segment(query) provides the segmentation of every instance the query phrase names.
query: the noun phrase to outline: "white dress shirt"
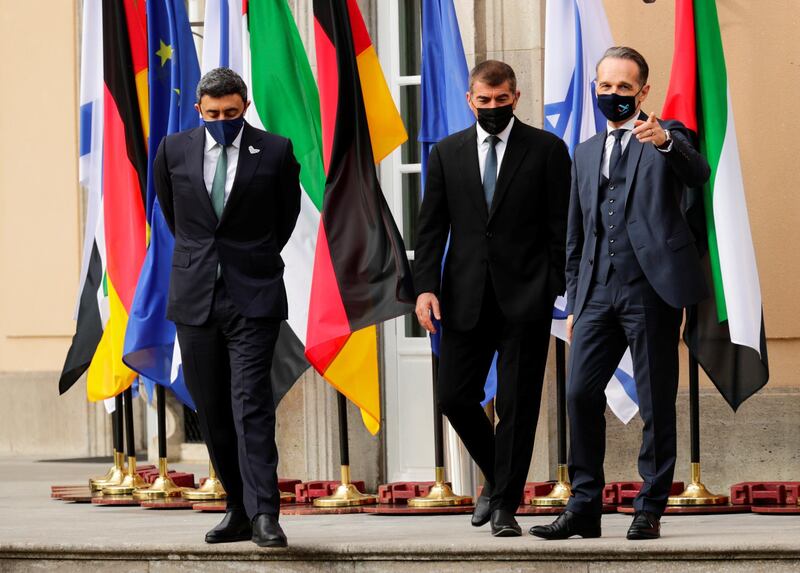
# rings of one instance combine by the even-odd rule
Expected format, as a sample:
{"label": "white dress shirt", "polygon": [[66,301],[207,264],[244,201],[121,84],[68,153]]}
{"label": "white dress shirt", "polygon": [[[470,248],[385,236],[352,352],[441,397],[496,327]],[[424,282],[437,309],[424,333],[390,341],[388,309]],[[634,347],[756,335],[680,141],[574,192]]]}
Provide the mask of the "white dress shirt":
{"label": "white dress shirt", "polygon": [[[626,130],[622,137],[621,142],[622,152],[624,152],[632,135],[632,131],[635,127],[636,121],[640,118],[637,112],[624,124],[620,127],[616,128],[607,123],[607,136],[605,142],[605,148],[602,161],[601,172],[604,177],[608,178],[609,174],[610,160],[615,138],[611,133],[617,129],[622,129]],[[672,147],[672,140],[667,147],[663,148],[655,147],[659,152],[666,153],[670,151]]]}
{"label": "white dress shirt", "polygon": [[[481,180],[483,182],[486,159],[489,149],[489,144],[487,140],[490,134],[481,127],[479,123],[476,122],[477,140],[479,165]],[[497,175],[499,175],[500,169],[510,133],[516,118],[512,117],[507,126],[499,133],[495,136],[500,140],[495,143],[495,148],[497,159]]]}
{"label": "white dress shirt", "polygon": [[[205,186],[210,197],[217,164],[221,151],[222,147],[206,129],[205,134],[205,146],[203,166],[203,173]],[[239,152],[243,128],[241,129],[231,145],[227,147],[227,171],[224,198],[224,204],[227,203],[232,187],[237,169]]]}
{"label": "white dress shirt", "polygon": [[601,172],[604,178],[609,178],[609,172],[611,155],[615,140],[614,136],[611,132],[620,129],[626,130],[621,139],[622,152],[624,152],[632,136],[632,131],[635,127],[635,123],[639,116],[637,112],[625,124],[620,127],[616,128],[607,123],[607,136],[605,142],[605,148],[602,161]]}

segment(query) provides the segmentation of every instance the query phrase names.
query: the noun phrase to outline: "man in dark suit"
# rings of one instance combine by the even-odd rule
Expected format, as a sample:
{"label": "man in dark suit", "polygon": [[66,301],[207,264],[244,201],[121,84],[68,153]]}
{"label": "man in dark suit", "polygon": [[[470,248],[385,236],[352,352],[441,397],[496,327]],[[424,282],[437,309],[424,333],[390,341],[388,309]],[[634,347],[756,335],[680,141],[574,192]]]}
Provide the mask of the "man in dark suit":
{"label": "man in dark suit", "polygon": [[299,169],[289,140],[254,128],[242,119],[248,105],[247,88],[238,74],[224,67],[208,72],[197,85],[197,107],[205,126],[168,136],[159,145],[154,165],[155,186],[162,210],[175,239],[167,312],[167,317],[176,323],[185,381],[198,410],[201,430],[213,464],[227,492],[227,511],[224,520],[206,535],[206,542],[213,543],[251,539],[260,546],[285,547],[286,538],[278,523],[279,493],[277,486],[278,453],[275,441],[275,412],[270,381],[270,369],[281,320],[288,318],[281,251],[293,231],[300,207]]}
{"label": "man in dark suit", "polygon": [[[512,114],[520,97],[513,69],[503,62],[490,60],[477,65],[470,75],[469,105],[477,117],[477,125],[443,139],[430,153],[425,192],[419,216],[419,232],[415,255],[416,314],[421,325],[431,333],[437,332],[430,315],[442,321],[439,380],[436,392],[438,403],[485,476],[485,487],[473,514],[472,525],[479,526],[491,521],[493,536],[521,535],[513,514],[521,501],[533,450],[554,300],[564,289],[565,242],[570,160],[566,145],[554,135],[524,124]],[[495,408],[499,421],[496,430],[481,407],[486,377],[496,350],[498,379]],[[441,265],[449,235],[450,240],[443,272]]]}
{"label": "man in dark suit", "polygon": [[694,239],[679,205],[684,186],[703,186],[710,174],[708,163],[690,144],[691,133],[679,122],[659,122],[653,113],[647,116],[640,109],[649,92],[647,63],[637,51],[624,47],[609,48],[597,67],[598,105],[608,120],[608,128],[577,147],[574,159],[567,246],[568,334],[572,339],[567,397],[570,428],[570,473],[573,494],[563,514],[551,525],[531,528],[531,534],[550,539],[564,539],[572,536],[599,537],[604,482],[605,424],[605,388],[628,345],[631,351],[640,412],[644,425],[638,468],[644,484],[634,502],[636,513],[627,535],[628,539],[650,539],[660,537],[660,522],[672,483],[676,454],[675,402],[678,384],[678,340],[683,307],[696,303],[708,295]]}

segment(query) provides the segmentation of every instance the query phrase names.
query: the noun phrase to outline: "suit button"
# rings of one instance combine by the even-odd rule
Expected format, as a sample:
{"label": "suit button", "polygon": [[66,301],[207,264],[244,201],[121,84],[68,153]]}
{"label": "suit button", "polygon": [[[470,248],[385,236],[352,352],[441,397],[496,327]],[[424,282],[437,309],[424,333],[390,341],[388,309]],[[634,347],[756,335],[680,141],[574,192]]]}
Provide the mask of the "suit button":
{"label": "suit button", "polygon": [[608,214],[609,216],[613,216],[614,215],[614,211],[609,211]]}
{"label": "suit button", "polygon": [[589,261],[589,265],[592,266],[593,264],[593,259],[590,258]]}
{"label": "suit button", "polygon": [[614,185],[610,185],[609,188],[609,190],[614,190],[615,188],[615,186]]}
{"label": "suit button", "polygon": [[610,239],[610,240],[609,242],[613,244],[615,241],[615,239]]}
{"label": "suit button", "polygon": [[610,198],[609,203],[613,204],[615,201],[614,199],[611,199]]}
{"label": "suit button", "polygon": [[614,257],[615,255],[615,253],[614,252],[610,252],[609,255],[610,257]]}
{"label": "suit button", "polygon": [[485,235],[488,238],[492,238],[493,236],[492,232],[488,231],[487,231]]}

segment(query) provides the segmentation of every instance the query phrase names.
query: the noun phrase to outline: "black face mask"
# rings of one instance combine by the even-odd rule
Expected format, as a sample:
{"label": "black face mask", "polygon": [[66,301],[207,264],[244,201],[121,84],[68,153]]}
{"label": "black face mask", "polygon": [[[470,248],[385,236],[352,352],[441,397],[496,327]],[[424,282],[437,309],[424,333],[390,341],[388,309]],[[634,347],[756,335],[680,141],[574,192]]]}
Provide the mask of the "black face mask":
{"label": "black face mask", "polygon": [[608,120],[615,123],[628,119],[635,113],[637,105],[636,102],[636,97],[641,91],[636,94],[628,96],[620,95],[615,93],[598,95],[597,100],[599,109]]}
{"label": "black face mask", "polygon": [[513,116],[513,104],[509,104],[505,106],[492,108],[477,108],[478,115],[477,120],[481,127],[487,132],[492,135],[496,135],[505,129]]}

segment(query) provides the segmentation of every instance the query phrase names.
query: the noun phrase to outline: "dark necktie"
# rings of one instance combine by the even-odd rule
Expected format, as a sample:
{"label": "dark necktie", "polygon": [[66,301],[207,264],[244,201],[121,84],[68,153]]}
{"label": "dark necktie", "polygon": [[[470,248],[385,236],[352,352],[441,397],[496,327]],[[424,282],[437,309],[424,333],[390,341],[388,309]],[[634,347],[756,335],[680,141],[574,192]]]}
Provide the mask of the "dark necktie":
{"label": "dark necktie", "polygon": [[483,187],[487,207],[490,211],[494,195],[497,177],[497,162],[496,145],[499,139],[496,135],[490,135],[485,139],[489,144],[489,149],[486,157],[484,169]]}
{"label": "dark necktie", "polygon": [[622,151],[621,139],[627,130],[623,129],[618,129],[611,132],[611,134],[615,139],[612,150],[609,165],[609,170],[608,177],[610,180],[621,157]]}

